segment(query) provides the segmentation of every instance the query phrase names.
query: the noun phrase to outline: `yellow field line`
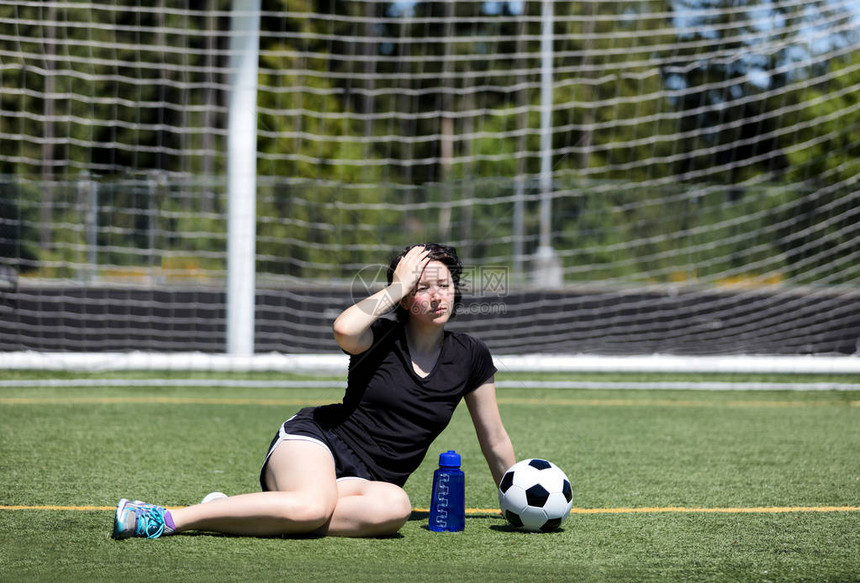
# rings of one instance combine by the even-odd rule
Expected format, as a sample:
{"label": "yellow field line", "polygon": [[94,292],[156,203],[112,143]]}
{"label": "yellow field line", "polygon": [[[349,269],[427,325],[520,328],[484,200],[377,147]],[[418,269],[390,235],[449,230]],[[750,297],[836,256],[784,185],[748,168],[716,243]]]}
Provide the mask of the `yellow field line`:
{"label": "yellow field line", "polygon": [[[718,508],[684,507],[671,507],[572,508],[571,514],[585,515],[592,514],[636,514],[669,513],[689,514],[702,513],[727,514],[783,513],[807,513],[856,512],[860,511],[860,506],[809,506],[787,507],[740,507]],[[0,510],[13,511],[39,510],[54,511],[114,511],[116,506],[71,506],[49,505],[0,505]],[[498,515],[499,511],[494,509],[467,508],[466,515]],[[414,508],[415,512],[429,512],[428,508]]]}
{"label": "yellow field line", "polygon": [[117,506],[70,506],[48,505],[33,506],[27,505],[0,505],[0,510],[16,511],[29,510],[65,511],[100,511],[115,510]]}
{"label": "yellow field line", "polygon": [[853,512],[860,511],[860,507],[854,506],[806,506],[804,507],[748,507],[710,508],[688,507],[653,507],[590,509],[575,508],[570,511],[574,514],[612,514],[645,513],[714,513],[737,514],[767,513],[844,512]]}
{"label": "yellow field line", "polygon": [[[860,407],[860,401],[855,400],[809,401],[705,401],[654,399],[540,399],[499,397],[499,404],[531,405],[632,407],[641,406],[670,407],[774,407],[843,406]],[[313,405],[321,405],[331,403],[332,399],[262,399],[190,397],[123,396],[119,397],[8,397],[0,398],[0,405],[78,404],[166,404],[227,405],[292,406]]]}
{"label": "yellow field line", "polygon": [[[860,511],[860,506],[816,506],[810,507],[741,507],[719,508],[684,507],[630,507],[608,508],[572,508],[570,513],[582,515],[595,514],[638,514],[661,513],[714,513],[737,514],[770,513],[825,512],[853,512]],[[465,513],[472,515],[483,515],[500,514],[499,510],[468,508]],[[415,508],[416,512],[429,512],[429,509]]]}

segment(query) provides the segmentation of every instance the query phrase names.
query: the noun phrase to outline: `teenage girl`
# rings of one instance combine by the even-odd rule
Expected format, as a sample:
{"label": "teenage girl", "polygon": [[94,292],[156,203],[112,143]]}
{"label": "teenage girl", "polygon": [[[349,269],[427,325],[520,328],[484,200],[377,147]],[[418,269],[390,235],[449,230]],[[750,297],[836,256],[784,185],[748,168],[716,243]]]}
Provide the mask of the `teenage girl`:
{"label": "teenage girl", "polygon": [[[444,430],[461,398],[466,402],[482,450],[496,484],[515,460],[512,444],[499,416],[494,383],[495,366],[485,344],[466,334],[445,330],[460,301],[462,266],[454,248],[429,242],[405,248],[390,264],[387,287],[343,311],[333,324],[334,339],[350,357],[347,386],[342,403],[303,409],[278,428],[260,472],[261,492],[238,495],[175,510],[136,501],[120,500],[115,517],[113,538],[154,537],[190,530],[212,531],[237,535],[266,536],[306,533],[339,536],[381,536],[395,534],[411,516],[411,503],[402,486],[421,463],[434,439]],[[382,318],[394,308],[395,319]]]}

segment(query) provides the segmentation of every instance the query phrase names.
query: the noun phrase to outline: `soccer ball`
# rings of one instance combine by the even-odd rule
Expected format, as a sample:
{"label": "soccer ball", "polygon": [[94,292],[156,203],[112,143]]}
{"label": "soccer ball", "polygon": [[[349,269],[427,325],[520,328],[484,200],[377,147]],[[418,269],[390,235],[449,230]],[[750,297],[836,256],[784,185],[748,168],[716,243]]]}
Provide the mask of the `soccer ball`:
{"label": "soccer ball", "polygon": [[549,532],[558,529],[569,514],[572,504],[572,495],[570,481],[561,469],[549,461],[537,458],[522,460],[512,466],[504,475],[499,486],[499,503],[503,515],[512,526],[522,530],[534,532]]}

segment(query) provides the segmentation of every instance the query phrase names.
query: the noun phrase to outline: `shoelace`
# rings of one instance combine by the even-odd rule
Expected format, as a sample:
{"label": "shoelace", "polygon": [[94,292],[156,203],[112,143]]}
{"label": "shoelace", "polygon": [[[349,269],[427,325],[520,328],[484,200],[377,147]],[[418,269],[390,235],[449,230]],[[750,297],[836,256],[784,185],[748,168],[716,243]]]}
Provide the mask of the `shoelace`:
{"label": "shoelace", "polygon": [[136,535],[152,539],[157,538],[162,535],[165,526],[162,508],[152,505],[143,505],[136,508]]}

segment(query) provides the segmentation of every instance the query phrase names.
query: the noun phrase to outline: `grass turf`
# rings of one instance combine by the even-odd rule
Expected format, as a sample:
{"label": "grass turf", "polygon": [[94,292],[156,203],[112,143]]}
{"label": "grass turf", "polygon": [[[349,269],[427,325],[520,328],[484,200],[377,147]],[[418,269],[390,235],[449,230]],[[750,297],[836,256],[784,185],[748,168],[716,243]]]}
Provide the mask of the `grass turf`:
{"label": "grass turf", "polygon": [[[489,510],[468,518],[465,533],[441,534],[426,530],[427,514],[418,511],[396,538],[346,541],[332,538],[244,539],[211,535],[184,535],[158,541],[110,541],[111,510],[0,510],[0,580],[151,580],[157,577],[213,581],[252,580],[334,581],[441,580],[538,580],[857,581],[860,574],[860,512],[715,513],[677,512],[573,514],[557,533],[532,535],[513,531],[494,512],[497,496],[463,407],[405,487],[416,508],[427,508],[432,473],[438,452],[454,447],[462,454],[467,478],[467,506]],[[524,388],[499,390],[500,407],[519,457],[545,456],[565,469],[573,481],[575,508],[614,509],[653,507],[729,508],[848,506],[860,505],[860,392],[616,391],[543,390]],[[174,506],[195,503],[211,489],[234,493],[254,490],[261,457],[278,424],[301,404],[338,400],[342,392],[334,389],[188,388],[132,388],[117,386],[92,388],[0,388],[0,506],[113,506],[122,495]]]}

